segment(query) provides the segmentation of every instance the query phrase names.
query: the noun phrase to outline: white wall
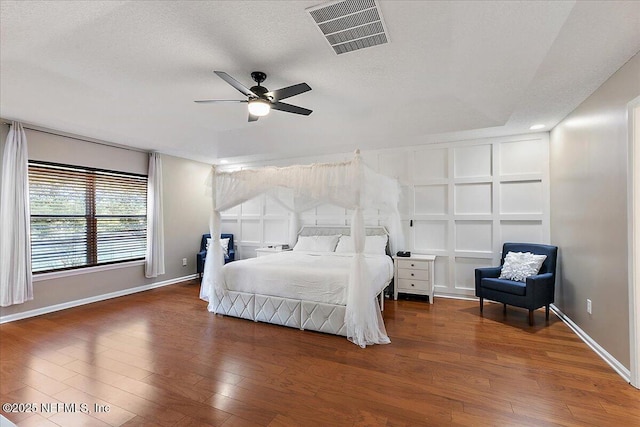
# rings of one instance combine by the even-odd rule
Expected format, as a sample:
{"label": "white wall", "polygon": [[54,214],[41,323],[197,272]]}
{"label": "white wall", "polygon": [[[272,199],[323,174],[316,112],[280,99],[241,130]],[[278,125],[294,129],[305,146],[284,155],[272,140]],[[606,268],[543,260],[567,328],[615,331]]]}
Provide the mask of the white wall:
{"label": "white wall", "polygon": [[[43,281],[42,276],[34,275],[34,300],[22,304],[0,308],[0,316],[14,315],[31,310],[37,310],[56,305],[116,292],[125,292],[130,289],[159,282],[193,276],[197,272],[195,255],[199,249],[201,235],[208,232],[210,201],[206,196],[203,184],[210,171],[210,165],[164,155],[163,161],[164,213],[165,237],[165,260],[166,274],[154,279],[145,278],[143,265],[126,266],[114,264],[115,268],[102,271],[86,270],[81,274],[62,277],[49,277]],[[147,174],[148,153],[117,148],[26,129],[29,159]],[[9,128],[3,124],[1,137],[3,145]],[[188,266],[182,267],[182,258],[187,258]]]}
{"label": "white wall", "polygon": [[[640,94],[640,55],[637,54],[621,68],[577,108],[552,130],[550,146],[551,210],[551,243],[558,245],[561,270],[556,296],[556,305],[596,342],[627,368],[630,366],[629,328],[627,199],[628,133],[627,104]],[[586,298],[592,299],[593,308],[591,316],[586,311]]]}
{"label": "white wall", "polygon": [[[400,209],[402,215],[406,242],[406,250],[437,255],[435,277],[437,294],[474,296],[474,268],[482,266],[498,265],[503,241],[549,243],[549,233],[548,133],[536,134],[363,152],[362,157],[367,164],[380,172],[399,178],[403,191]],[[289,214],[264,195],[222,214],[222,227],[224,232],[234,233],[239,258],[254,257],[256,247],[288,242]],[[339,207],[325,205],[304,213],[301,218],[303,224],[324,225],[350,225],[351,212]],[[351,153],[311,158],[291,159],[267,163],[271,165],[305,164],[317,162],[340,161],[351,159]],[[370,225],[383,225],[385,217],[376,211],[365,212],[365,221]],[[241,167],[258,167],[266,164],[252,163]]]}

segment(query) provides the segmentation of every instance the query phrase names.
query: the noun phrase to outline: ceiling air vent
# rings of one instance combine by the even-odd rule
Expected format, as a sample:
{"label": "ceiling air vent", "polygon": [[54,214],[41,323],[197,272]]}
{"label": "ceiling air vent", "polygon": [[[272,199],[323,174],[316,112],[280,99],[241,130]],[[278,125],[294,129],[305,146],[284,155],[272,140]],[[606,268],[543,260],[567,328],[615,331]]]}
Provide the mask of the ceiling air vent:
{"label": "ceiling air vent", "polygon": [[341,54],[365,48],[387,43],[388,39],[381,13],[375,0],[346,0],[342,1],[334,1],[306,9],[311,16],[326,39],[337,54]]}

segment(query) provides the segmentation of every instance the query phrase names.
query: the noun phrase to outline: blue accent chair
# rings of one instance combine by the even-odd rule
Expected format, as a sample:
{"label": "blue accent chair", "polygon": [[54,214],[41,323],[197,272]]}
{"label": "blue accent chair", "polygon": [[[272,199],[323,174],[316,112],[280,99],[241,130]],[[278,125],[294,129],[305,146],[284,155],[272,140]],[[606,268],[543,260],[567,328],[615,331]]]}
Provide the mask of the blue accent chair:
{"label": "blue accent chair", "polygon": [[[197,254],[197,274],[202,275],[204,271],[204,265],[207,252],[207,240],[212,236],[209,234],[203,234],[201,240],[200,250]],[[221,239],[229,238],[228,253],[225,257],[225,264],[235,260],[235,252],[234,245],[233,234],[221,234]]]}
{"label": "blue accent chair", "polygon": [[[504,243],[502,253],[501,263],[499,267],[479,268],[475,269],[475,291],[480,303],[480,313],[483,314],[483,302],[484,298],[505,304],[503,309],[506,314],[506,304],[529,309],[529,325],[533,327],[533,311],[543,306],[546,306],[546,320],[549,321],[549,307],[554,301],[557,254],[559,248],[555,246],[525,243]],[[499,278],[505,258],[508,252],[530,252],[534,254],[547,256],[537,275],[526,278],[526,282],[518,282]]]}

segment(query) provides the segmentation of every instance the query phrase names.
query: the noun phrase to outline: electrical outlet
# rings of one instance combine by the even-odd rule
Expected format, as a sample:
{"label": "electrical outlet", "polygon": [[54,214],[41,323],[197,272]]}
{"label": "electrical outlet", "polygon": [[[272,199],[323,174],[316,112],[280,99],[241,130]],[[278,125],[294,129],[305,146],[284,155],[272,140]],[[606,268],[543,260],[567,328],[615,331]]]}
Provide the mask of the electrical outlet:
{"label": "electrical outlet", "polygon": [[183,258],[182,260],[182,264],[183,266],[187,266],[187,258]]}
{"label": "electrical outlet", "polygon": [[589,299],[587,299],[587,312],[588,314],[592,314],[592,301]]}

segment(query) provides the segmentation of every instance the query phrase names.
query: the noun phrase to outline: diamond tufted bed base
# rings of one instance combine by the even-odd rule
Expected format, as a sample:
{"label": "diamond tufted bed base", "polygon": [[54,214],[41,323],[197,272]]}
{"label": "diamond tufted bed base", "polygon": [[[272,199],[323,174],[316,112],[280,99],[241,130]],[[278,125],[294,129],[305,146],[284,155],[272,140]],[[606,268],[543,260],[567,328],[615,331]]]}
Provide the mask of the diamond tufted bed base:
{"label": "diamond tufted bed base", "polygon": [[252,294],[226,290],[219,294],[217,291],[214,295],[214,313],[295,328],[322,332],[332,334],[346,336],[346,328],[344,320],[346,307],[342,305],[338,305],[290,299],[256,294]]}

